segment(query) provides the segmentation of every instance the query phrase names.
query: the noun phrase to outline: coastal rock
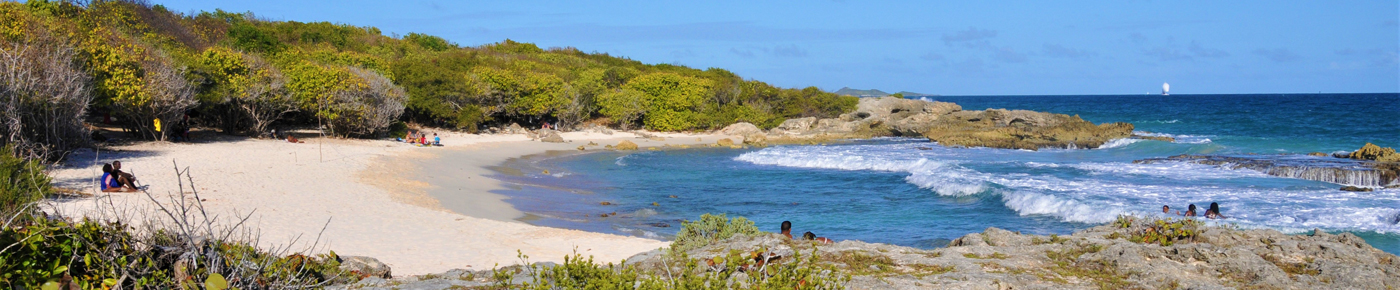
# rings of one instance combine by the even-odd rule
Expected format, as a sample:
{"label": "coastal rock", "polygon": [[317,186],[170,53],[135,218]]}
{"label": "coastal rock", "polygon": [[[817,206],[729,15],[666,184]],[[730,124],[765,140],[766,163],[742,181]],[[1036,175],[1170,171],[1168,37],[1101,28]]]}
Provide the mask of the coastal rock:
{"label": "coastal rock", "polygon": [[1130,137],[1136,139],[1153,140],[1167,142],[1171,143],[1177,141],[1173,137],[1165,136],[1157,136],[1141,135],[1135,134]]}
{"label": "coastal rock", "polygon": [[807,117],[805,118],[798,118],[786,120],[773,130],[777,134],[783,133],[794,134],[804,134],[811,130],[817,119],[814,117]]}
{"label": "coastal rock", "polygon": [[1359,187],[1382,187],[1399,183],[1400,163],[1383,163],[1345,159],[1334,159],[1316,158],[1304,155],[1259,155],[1237,156],[1199,155],[1177,155],[1164,158],[1151,158],[1133,161],[1134,163],[1145,164],[1168,162],[1185,162],[1217,166],[1232,169],[1248,169],[1275,176],[1326,182]]}
{"label": "coastal rock", "polygon": [[1130,136],[1134,126],[1127,123],[1109,123],[1097,125],[1075,116],[1020,110],[989,109],[982,111],[957,111],[934,120],[923,135],[943,146],[985,147],[1033,150],[1044,148],[1096,148],[1111,140]]}
{"label": "coastal rock", "polygon": [[1380,147],[1371,143],[1366,143],[1363,147],[1349,154],[1348,158],[1359,160],[1368,160],[1380,162],[1400,162],[1400,154],[1397,154],[1395,149],[1388,147]]}
{"label": "coastal rock", "polygon": [[733,146],[734,144],[733,140],[732,140],[728,138],[719,139],[716,143],[717,146],[721,146],[726,147]]}
{"label": "coastal rock", "polygon": [[[723,272],[737,270],[719,263],[705,267],[707,260],[724,258],[729,253],[763,253],[780,257],[769,264],[812,263],[838,272],[818,274],[851,275],[841,288],[856,289],[1393,289],[1400,288],[1400,257],[1378,250],[1351,233],[1330,234],[1318,229],[1307,235],[1290,235],[1267,229],[1242,230],[1192,221],[1124,217],[1113,223],[1081,230],[1067,236],[1022,234],[995,228],[957,238],[944,248],[924,249],[848,240],[828,244],[792,239],[777,234],[739,235],[685,251],[685,255],[700,263],[702,271]],[[445,273],[392,279],[369,278],[352,285],[333,285],[331,289],[432,289],[465,288],[496,285],[494,270],[473,271],[457,269]],[[661,248],[631,256],[622,264],[642,275],[663,275],[681,270],[677,256]],[[499,268],[507,284],[539,283],[520,265]],[[1165,243],[1158,241],[1143,242],[1144,232],[1167,232],[1167,225],[1190,233]],[[740,272],[725,283],[732,287],[742,287],[751,273]],[[559,265],[546,262],[531,265],[537,270],[547,270]]]}
{"label": "coastal rock", "polygon": [[1371,188],[1362,187],[1350,186],[1344,186],[1339,189],[1343,191],[1360,192],[1369,192],[1374,190]]}
{"label": "coastal rock", "polygon": [[387,279],[392,278],[391,270],[389,266],[372,257],[356,256],[338,256],[340,265],[339,269],[343,271],[358,275],[360,279],[372,277]]}
{"label": "coastal rock", "polygon": [[819,133],[836,134],[847,134],[855,132],[857,128],[857,123],[853,122],[844,121],[840,119],[833,118],[819,119],[812,129],[812,131]]}
{"label": "coastal rock", "polygon": [[720,133],[725,135],[740,136],[746,136],[754,134],[763,134],[762,130],[756,126],[750,123],[746,122],[740,122],[728,126],[719,131]]}
{"label": "coastal rock", "polygon": [[627,140],[622,140],[615,146],[613,146],[614,149],[619,150],[636,150],[638,149],[638,145],[634,143]]}
{"label": "coastal rock", "polygon": [[[816,119],[812,117],[789,119],[771,131],[770,135],[783,137],[786,142],[797,141],[790,138],[813,138],[824,139],[865,138],[887,136],[916,136],[925,137],[944,146],[979,147],[1036,150],[1043,148],[1096,148],[1111,140],[1130,137],[1134,126],[1126,123],[1112,123],[1097,125],[1075,116],[1020,110],[991,109],[980,111],[964,111],[958,104],[888,97],[860,99],[856,111],[842,115],[838,118]],[[1162,140],[1162,138],[1144,136],[1144,138]]]}
{"label": "coastal rock", "polygon": [[512,123],[507,127],[503,131],[503,133],[508,134],[526,134],[531,133],[526,129],[516,123]]}
{"label": "coastal rock", "polygon": [[944,102],[933,102],[893,97],[881,97],[879,98],[863,98],[858,101],[857,109],[849,118],[856,120],[876,119],[886,122],[892,122],[916,114],[922,114],[943,115],[961,110],[960,105]]}
{"label": "coastal rock", "polygon": [[[691,257],[708,258],[731,251],[750,252],[762,249],[787,257],[799,255],[798,260],[807,261],[807,255],[815,254],[817,265],[830,265],[852,275],[843,287],[853,289],[1155,289],[1386,289],[1400,287],[1400,257],[1373,248],[1360,238],[1348,233],[1333,235],[1318,231],[1311,235],[1288,235],[1272,230],[1243,230],[1172,221],[1192,230],[1195,238],[1182,238],[1169,245],[1129,241],[1136,235],[1139,239],[1145,230],[1159,226],[1157,220],[1128,218],[1118,223],[1094,227],[1066,236],[1028,235],[992,228],[954,240],[948,247],[929,250],[856,241],[841,241],[830,245],[790,239],[776,234],[738,236],[685,252]],[[667,267],[665,250],[656,250],[628,258],[626,263],[643,271],[660,272]]]}
{"label": "coastal rock", "polygon": [[744,137],[743,144],[746,145],[758,147],[764,147],[768,145],[766,136],[761,134],[751,134],[753,135],[748,135]]}
{"label": "coastal rock", "polygon": [[553,143],[562,143],[566,141],[560,136],[558,132],[554,130],[541,130],[540,136],[540,141],[544,142]]}

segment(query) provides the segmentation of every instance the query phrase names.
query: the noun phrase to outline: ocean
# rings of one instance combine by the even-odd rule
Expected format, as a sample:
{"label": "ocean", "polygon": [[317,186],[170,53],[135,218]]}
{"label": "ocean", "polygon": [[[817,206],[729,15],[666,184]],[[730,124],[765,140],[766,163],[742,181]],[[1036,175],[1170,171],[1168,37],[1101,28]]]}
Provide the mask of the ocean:
{"label": "ocean", "polygon": [[943,96],[927,99],[958,103],[965,111],[992,108],[1021,109],[1077,115],[1094,123],[1132,122],[1139,134],[1174,137],[1176,142],[1129,139],[1115,140],[1097,149],[1045,149],[1037,151],[978,148],[946,148],[921,138],[884,138],[817,145],[789,145],[747,149],[707,148],[552,155],[513,160],[503,166],[531,174],[499,174],[498,178],[517,185],[503,192],[511,204],[530,215],[525,221],[538,225],[666,239],[678,230],[681,222],[708,213],[747,217],[764,230],[776,232],[781,221],[793,221],[795,233],[809,232],[837,240],[851,239],[924,248],[944,247],[949,240],[994,227],[1026,233],[1063,234],[1113,221],[1118,216],[1164,217],[1162,205],[1184,211],[1188,203],[1203,207],[1217,201],[1228,219],[1207,221],[1212,224],[1303,233],[1317,228],[1332,232],[1352,232],[1389,253],[1400,253],[1400,188],[1357,193],[1339,190],[1340,184],[1270,176],[1256,171],[1179,162],[1135,164],[1135,160],[1185,154],[1199,154],[1307,160],[1332,158],[1297,155],[1355,150],[1368,142],[1385,147],[1400,147],[1400,94],[1256,94],[1244,95]]}

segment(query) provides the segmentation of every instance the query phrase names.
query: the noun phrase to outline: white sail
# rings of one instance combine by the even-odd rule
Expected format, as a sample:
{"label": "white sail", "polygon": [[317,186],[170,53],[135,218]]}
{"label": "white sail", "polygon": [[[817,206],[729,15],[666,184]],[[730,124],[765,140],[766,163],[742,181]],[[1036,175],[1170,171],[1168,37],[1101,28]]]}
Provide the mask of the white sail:
{"label": "white sail", "polygon": [[1168,83],[1164,83],[1162,86],[1162,94],[1165,95],[1169,94],[1169,87],[1170,87]]}

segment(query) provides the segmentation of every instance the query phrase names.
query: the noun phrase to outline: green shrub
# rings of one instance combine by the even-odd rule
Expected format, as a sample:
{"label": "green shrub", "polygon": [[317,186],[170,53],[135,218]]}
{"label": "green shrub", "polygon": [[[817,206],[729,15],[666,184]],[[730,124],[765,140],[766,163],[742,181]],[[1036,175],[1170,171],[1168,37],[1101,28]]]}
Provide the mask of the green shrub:
{"label": "green shrub", "polygon": [[[828,264],[822,265],[815,250],[809,256],[797,252],[790,258],[764,265],[745,253],[737,250],[732,250],[724,257],[711,260],[718,264],[712,267],[707,263],[681,255],[672,263],[667,262],[664,269],[640,269],[634,265],[595,264],[591,256],[586,258],[577,253],[565,257],[564,263],[550,267],[532,265],[520,267],[515,271],[508,269],[495,269],[493,275],[497,283],[496,288],[542,290],[553,289],[692,289],[844,289],[844,283],[850,279],[849,275],[839,274],[837,268]],[[527,282],[510,280],[517,271],[528,271],[533,281]],[[521,261],[528,264],[528,256],[519,253]],[[747,272],[745,276],[734,276],[741,272]]]}
{"label": "green shrub", "polygon": [[24,210],[31,204],[52,193],[51,180],[43,171],[44,167],[39,160],[27,160],[15,156],[13,146],[6,146],[0,149],[0,220],[7,219],[15,216],[26,217],[28,211]]}
{"label": "green shrub", "polygon": [[737,217],[730,219],[724,214],[717,215],[703,214],[698,221],[683,221],[682,226],[670,248],[673,253],[687,251],[691,249],[699,248],[721,240],[727,239],[736,235],[755,235],[762,232],[752,222],[743,217]]}

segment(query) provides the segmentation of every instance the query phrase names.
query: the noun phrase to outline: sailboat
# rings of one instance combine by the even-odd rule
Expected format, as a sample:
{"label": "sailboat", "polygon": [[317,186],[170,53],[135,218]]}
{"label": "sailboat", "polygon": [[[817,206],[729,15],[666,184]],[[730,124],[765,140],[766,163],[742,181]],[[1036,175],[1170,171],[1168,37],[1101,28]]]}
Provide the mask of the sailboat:
{"label": "sailboat", "polygon": [[1162,86],[1162,95],[1169,95],[1169,84],[1164,82]]}

